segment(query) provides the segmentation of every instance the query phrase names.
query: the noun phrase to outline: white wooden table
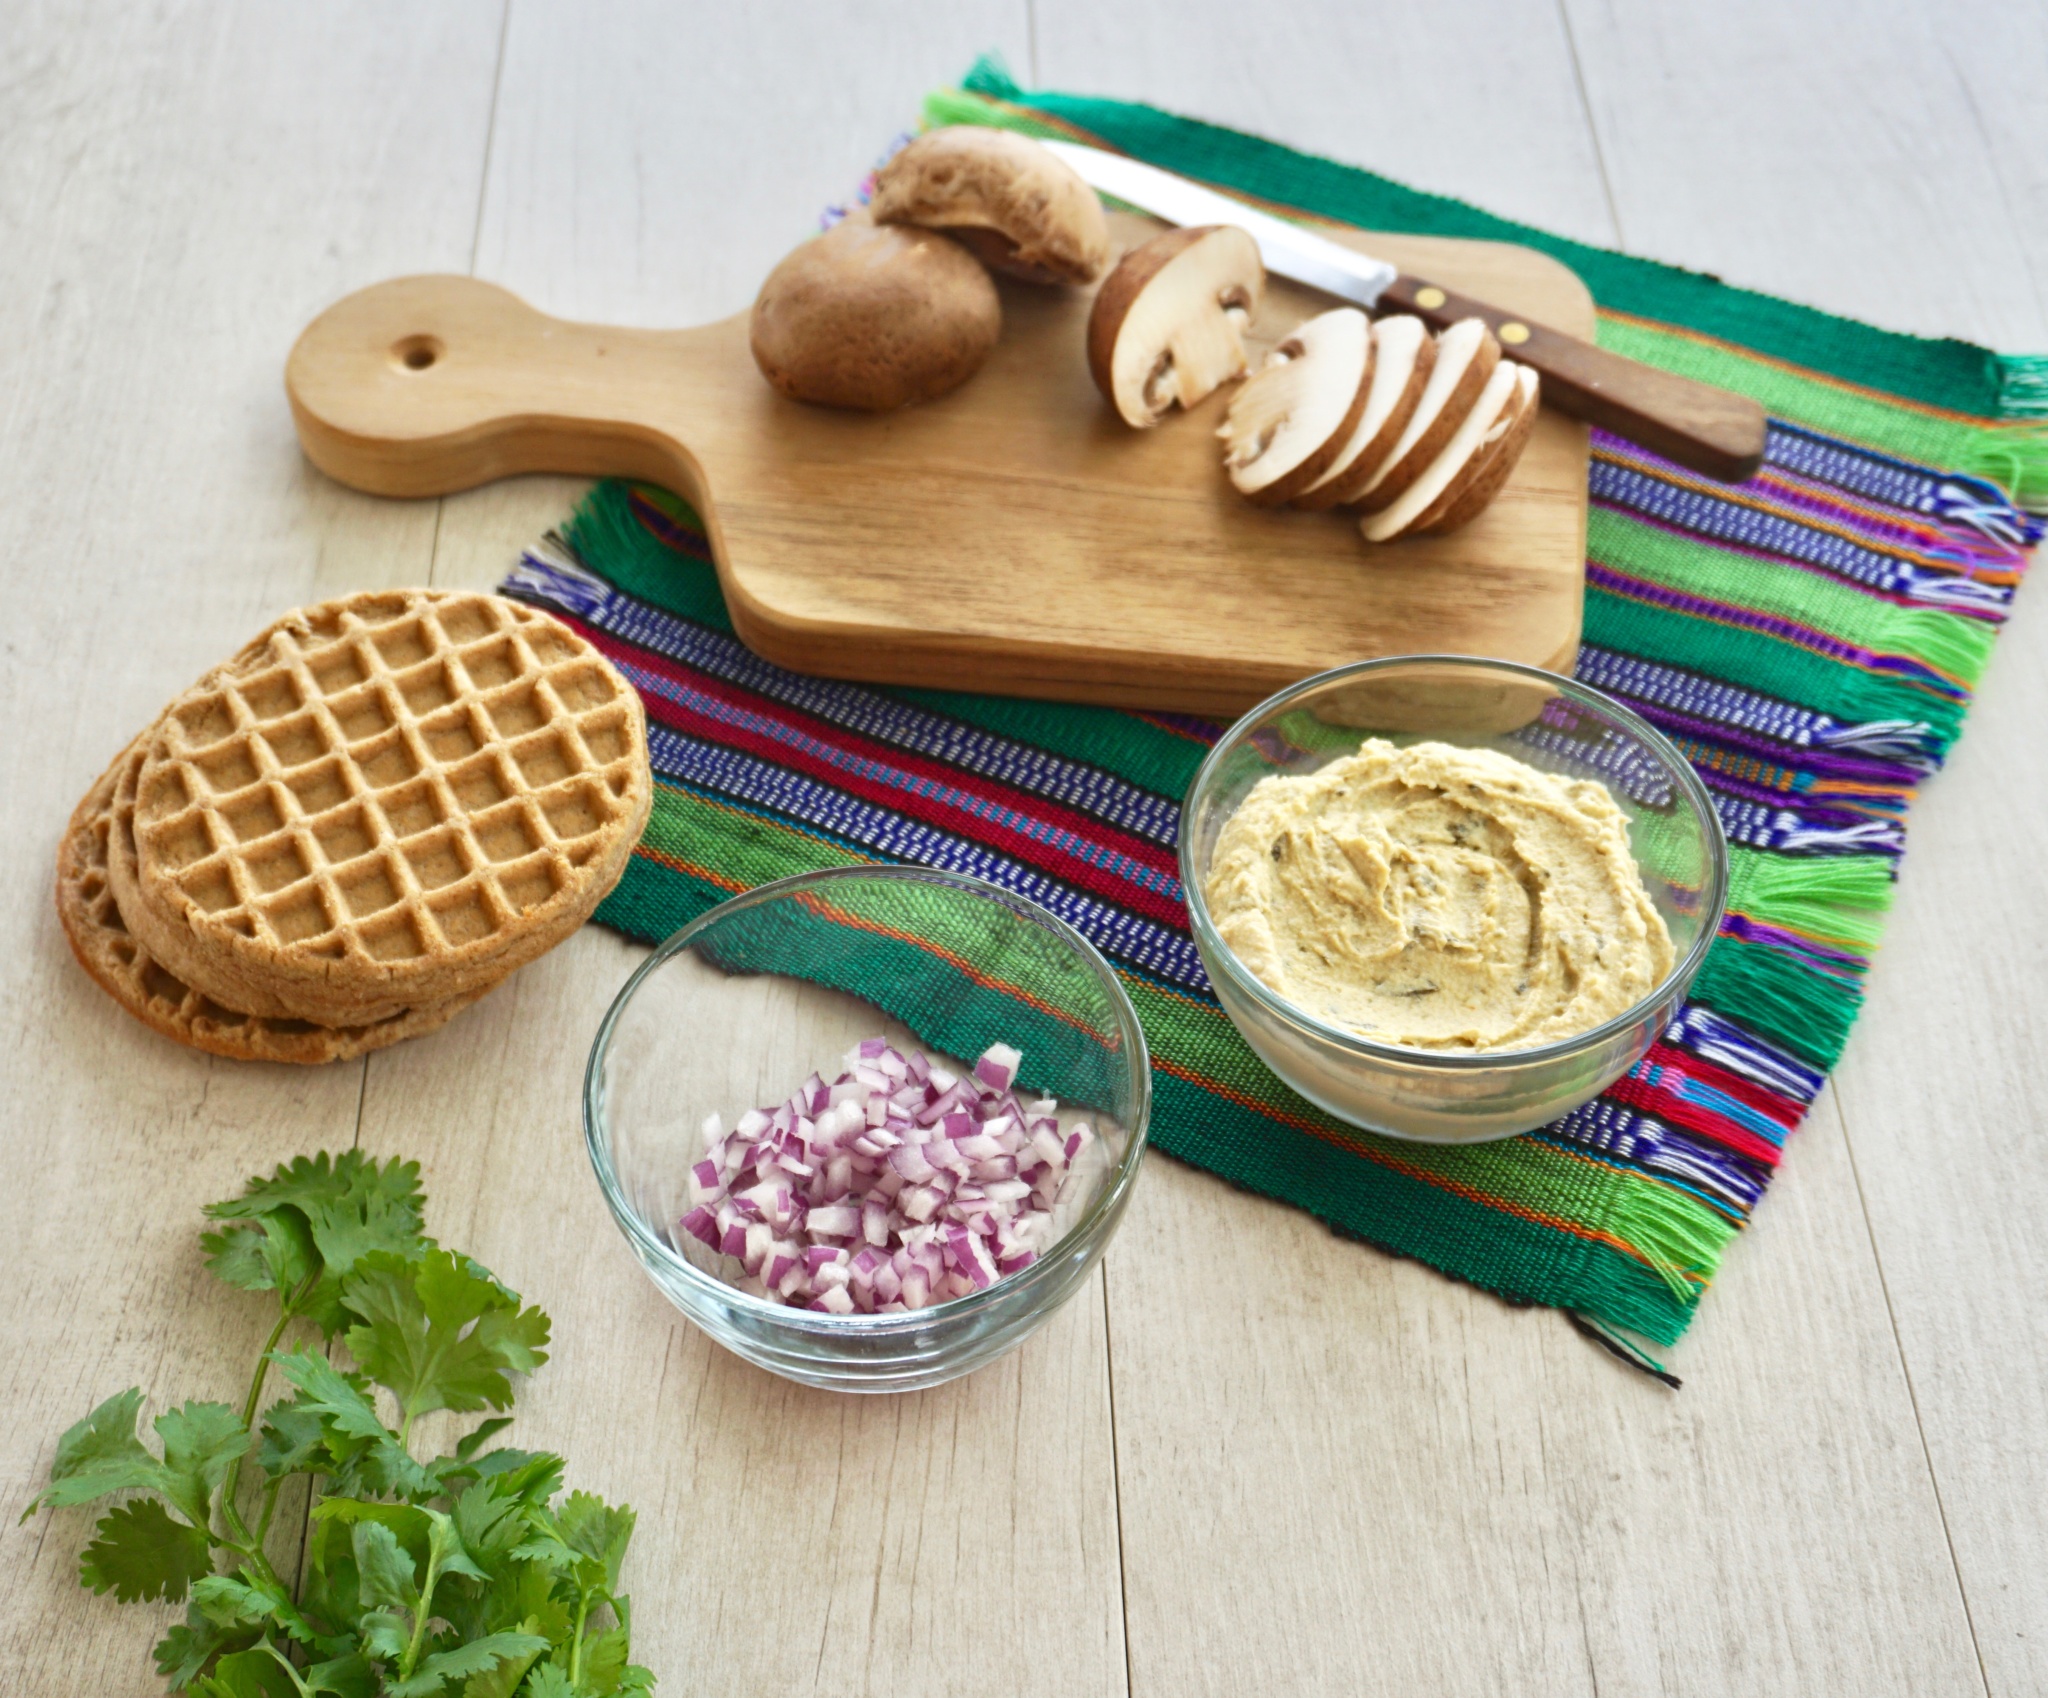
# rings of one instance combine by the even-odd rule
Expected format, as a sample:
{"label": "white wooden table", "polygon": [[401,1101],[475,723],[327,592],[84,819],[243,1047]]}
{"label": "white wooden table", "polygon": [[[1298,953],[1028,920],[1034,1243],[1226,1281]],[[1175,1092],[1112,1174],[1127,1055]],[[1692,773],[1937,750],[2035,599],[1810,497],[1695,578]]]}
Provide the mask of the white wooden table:
{"label": "white wooden table", "polygon": [[1266,132],[1574,235],[1689,264],[1899,328],[2048,348],[2048,14],[2036,0],[1724,0],[1710,7],[1460,0],[1418,6],[1157,0],[675,4],[673,0],[354,0],[347,6],[4,1],[0,19],[0,691],[14,734],[0,750],[0,1045],[6,1079],[0,1159],[2,1688],[27,1693],[148,1691],[155,1614],[77,1589],[78,1513],[13,1526],[65,1424],[130,1382],[167,1397],[225,1396],[260,1339],[258,1309],[210,1281],[194,1248],[198,1206],[290,1153],[353,1143],[424,1160],[436,1234],[471,1249],[555,1315],[558,1352],[522,1399],[521,1438],[568,1452],[574,1479],[638,1505],[636,1651],[671,1692],[970,1693],[2036,1694],[2048,1689],[2048,1140],[2044,1132],[2048,799],[2048,590],[2023,598],[1956,757],[1923,795],[1896,919],[1848,1058],[1679,1350],[1680,1395],[1618,1367],[1545,1312],[1518,1312],[1162,1160],[1151,1166],[1097,1288],[1017,1355],[966,1382],[905,1400],[847,1400],[788,1387],[717,1353],[654,1295],[604,1217],[576,1133],[575,1085],[589,1031],[636,952],[590,929],[432,1040],[315,1072],[237,1066],[178,1051],[115,1012],[70,962],[47,896],[54,840],[78,793],[166,696],[286,606],[380,582],[486,585],[577,496],[574,482],[534,479],[432,504],[386,504],[328,485],[298,457],[278,378],[295,330],[338,294],[401,271],[475,270],[564,315],[670,325],[731,312],[936,84],[998,46],[1024,81],[1137,97]]}

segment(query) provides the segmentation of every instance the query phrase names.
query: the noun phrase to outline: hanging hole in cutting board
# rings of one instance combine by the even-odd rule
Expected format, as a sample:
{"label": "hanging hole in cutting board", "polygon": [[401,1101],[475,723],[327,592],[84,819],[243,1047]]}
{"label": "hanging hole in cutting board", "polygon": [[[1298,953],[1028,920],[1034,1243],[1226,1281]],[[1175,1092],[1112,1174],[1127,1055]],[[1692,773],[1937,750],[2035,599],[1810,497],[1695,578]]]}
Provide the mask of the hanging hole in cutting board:
{"label": "hanging hole in cutting board", "polygon": [[445,351],[444,344],[436,337],[429,335],[415,335],[401,340],[392,347],[392,354],[395,362],[411,372],[423,372],[435,365]]}

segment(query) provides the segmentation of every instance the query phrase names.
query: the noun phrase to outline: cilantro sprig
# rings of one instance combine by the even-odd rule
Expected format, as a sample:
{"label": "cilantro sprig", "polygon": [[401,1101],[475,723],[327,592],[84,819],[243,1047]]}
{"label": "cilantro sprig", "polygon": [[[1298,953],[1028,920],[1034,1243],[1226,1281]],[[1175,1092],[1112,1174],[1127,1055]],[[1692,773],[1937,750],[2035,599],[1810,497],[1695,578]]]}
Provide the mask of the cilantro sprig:
{"label": "cilantro sprig", "polygon": [[[206,1698],[597,1698],[652,1691],[653,1675],[629,1660],[631,1602],[618,1586],[635,1514],[578,1491],[560,1499],[565,1463],[553,1454],[486,1446],[511,1422],[501,1413],[482,1420],[443,1457],[416,1456],[413,1435],[421,1415],[509,1410],[514,1379],[545,1364],[550,1322],[476,1262],[425,1237],[417,1165],[349,1153],[299,1158],[205,1211],[216,1224],[201,1237],[208,1267],[232,1287],[272,1295],[278,1309],[240,1405],[188,1401],[154,1417],[155,1449],[137,1432],[144,1392],[135,1387],[109,1398],[60,1438],[48,1485],[22,1516],[114,1498],[80,1557],[81,1584],[124,1601],[185,1602],[186,1616],[156,1647],[157,1669],[172,1689]],[[287,1483],[310,1477],[314,1498],[301,1573],[281,1577],[265,1549]],[[263,1404],[274,1371],[287,1394]]]}

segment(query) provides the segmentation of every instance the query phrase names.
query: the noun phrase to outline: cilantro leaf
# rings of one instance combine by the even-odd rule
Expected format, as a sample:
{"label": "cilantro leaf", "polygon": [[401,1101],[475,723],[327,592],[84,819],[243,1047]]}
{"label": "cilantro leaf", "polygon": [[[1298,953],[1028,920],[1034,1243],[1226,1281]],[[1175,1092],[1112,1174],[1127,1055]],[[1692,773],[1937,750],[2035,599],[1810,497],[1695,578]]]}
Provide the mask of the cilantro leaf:
{"label": "cilantro leaf", "polygon": [[202,1530],[172,1518],[158,1499],[144,1497],[117,1507],[99,1519],[95,1537],[79,1558],[81,1583],[97,1594],[112,1590],[123,1603],[156,1597],[175,1602],[184,1598],[191,1583],[211,1571],[208,1540]]}
{"label": "cilantro leaf", "polygon": [[209,1575],[192,1586],[192,1606],[222,1629],[261,1628],[273,1623],[288,1636],[310,1646],[320,1638],[279,1582],[267,1576],[253,1575],[246,1571],[237,1575]]}
{"label": "cilantro leaf", "polygon": [[593,1494],[578,1491],[567,1498],[555,1518],[562,1543],[583,1556],[597,1560],[603,1567],[606,1591],[616,1588],[625,1553],[636,1523],[636,1513],[628,1506],[611,1507]]}
{"label": "cilantro leaf", "polygon": [[472,1431],[457,1443],[455,1454],[461,1461],[468,1462],[473,1460],[484,1443],[512,1424],[512,1417],[492,1417],[482,1422]]}
{"label": "cilantro leaf", "polygon": [[275,1290],[289,1294],[305,1282],[319,1269],[320,1261],[308,1222],[300,1210],[281,1208],[251,1221],[236,1221],[224,1228],[202,1234],[201,1243],[209,1270],[229,1284],[248,1291]]}
{"label": "cilantro leaf", "polygon": [[577,1698],[566,1670],[552,1661],[533,1670],[526,1689],[529,1698]]}
{"label": "cilantro leaf", "polygon": [[205,1529],[210,1523],[212,1497],[232,1463],[249,1449],[250,1437],[236,1412],[225,1404],[189,1402],[159,1415],[153,1425],[164,1445],[164,1494],[194,1525]]}
{"label": "cilantro leaf", "polygon": [[579,1686],[582,1692],[606,1698],[617,1690],[628,1659],[628,1632],[623,1626],[615,1626],[585,1639],[580,1667]]}
{"label": "cilantro leaf", "polygon": [[294,1306],[330,1336],[348,1322],[340,1297],[341,1282],[366,1255],[383,1252],[411,1260],[425,1248],[417,1164],[393,1160],[381,1166],[359,1151],[349,1151],[334,1159],[323,1152],[285,1164],[269,1179],[252,1178],[241,1197],[209,1205],[206,1213],[221,1221],[263,1223],[266,1239],[264,1248],[223,1242],[218,1248],[216,1271],[235,1284],[254,1277],[250,1259],[277,1259],[267,1270],[274,1281],[283,1264],[284,1249],[270,1247],[271,1221],[280,1236],[310,1245],[311,1257],[298,1281],[277,1286],[291,1292],[307,1277],[319,1276]]}
{"label": "cilantro leaf", "polygon": [[343,1303],[361,1320],[347,1332],[348,1348],[366,1372],[397,1395],[408,1425],[417,1415],[439,1409],[467,1412],[486,1407],[505,1408],[513,1401],[509,1373],[531,1371],[546,1360],[549,1320],[537,1307],[521,1309],[519,1299],[468,1258],[435,1248],[413,1264],[384,1252],[365,1257],[343,1284]]}
{"label": "cilantro leaf", "polygon": [[326,1416],[320,1408],[299,1398],[276,1401],[265,1414],[260,1425],[255,1458],[268,1476],[276,1478],[303,1471],[320,1471],[325,1457]]}
{"label": "cilantro leaf", "polygon": [[51,1468],[51,1483],[22,1513],[24,1523],[42,1506],[69,1507],[83,1504],[113,1492],[131,1489],[163,1489],[164,1467],[140,1442],[135,1429],[143,1395],[139,1388],[132,1388],[106,1400],[61,1436]]}
{"label": "cilantro leaf", "polygon": [[548,1650],[551,1642],[538,1618],[528,1617],[520,1621],[513,1632],[502,1637],[520,1637],[532,1639],[536,1648],[529,1652],[518,1652],[505,1657],[492,1669],[471,1674],[463,1689],[462,1698],[511,1698],[534,1661]]}
{"label": "cilantro leaf", "polygon": [[361,1601],[366,1609],[380,1609],[413,1613],[420,1603],[414,1559],[403,1547],[389,1525],[377,1520],[358,1520],[352,1528],[352,1543],[358,1569]]}
{"label": "cilantro leaf", "polygon": [[243,1648],[249,1642],[247,1633],[227,1630],[207,1616],[196,1603],[188,1605],[186,1623],[170,1628],[155,1649],[155,1662],[158,1673],[171,1688],[184,1688],[192,1684],[215,1656],[224,1651]]}
{"label": "cilantro leaf", "polygon": [[292,1432],[303,1437],[302,1424],[317,1416],[322,1425],[322,1444],[327,1456],[325,1471],[332,1475],[340,1491],[384,1495],[430,1492],[432,1480],[384,1424],[371,1399],[367,1383],[361,1376],[343,1372],[319,1352],[303,1347],[287,1352],[274,1352],[270,1360],[300,1395],[290,1403]]}
{"label": "cilantro leaf", "polygon": [[198,1680],[189,1690],[203,1698],[300,1698],[300,1688],[282,1658],[265,1643],[224,1656],[216,1664],[212,1675]]}
{"label": "cilantro leaf", "polygon": [[531,1633],[511,1631],[495,1633],[425,1657],[411,1677],[387,1682],[386,1691],[392,1698],[426,1698],[441,1691],[448,1681],[489,1674],[511,1661],[528,1667],[535,1658],[550,1648],[547,1640]]}
{"label": "cilantro leaf", "polygon": [[360,1654],[351,1653],[312,1665],[301,1675],[307,1694],[333,1694],[337,1698],[376,1698],[376,1676],[372,1667]]}

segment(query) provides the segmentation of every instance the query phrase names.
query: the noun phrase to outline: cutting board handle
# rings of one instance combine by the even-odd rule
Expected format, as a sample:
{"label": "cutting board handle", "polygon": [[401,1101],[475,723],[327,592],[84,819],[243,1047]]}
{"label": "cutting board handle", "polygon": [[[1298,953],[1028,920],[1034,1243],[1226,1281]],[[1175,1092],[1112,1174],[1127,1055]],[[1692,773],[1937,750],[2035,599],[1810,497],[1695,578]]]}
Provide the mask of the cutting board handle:
{"label": "cutting board handle", "polygon": [[626,330],[550,319],[502,288],[466,276],[432,275],[392,280],[349,295],[322,313],[301,335],[286,364],[286,386],[301,443],[314,464],[343,483],[377,494],[414,497],[444,494],[510,475],[539,472],[644,478],[703,501],[703,471],[679,432],[712,401],[694,394],[687,345],[699,332]]}

